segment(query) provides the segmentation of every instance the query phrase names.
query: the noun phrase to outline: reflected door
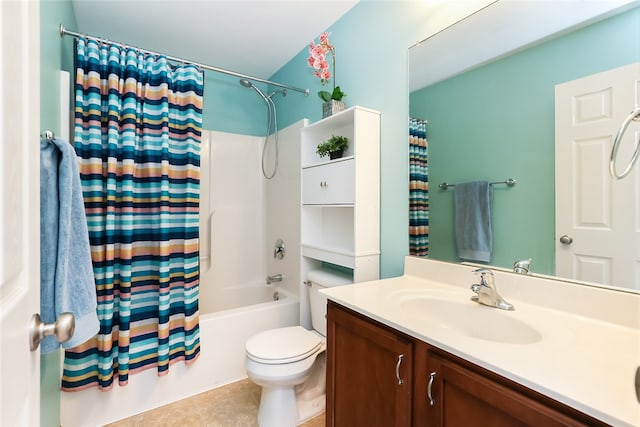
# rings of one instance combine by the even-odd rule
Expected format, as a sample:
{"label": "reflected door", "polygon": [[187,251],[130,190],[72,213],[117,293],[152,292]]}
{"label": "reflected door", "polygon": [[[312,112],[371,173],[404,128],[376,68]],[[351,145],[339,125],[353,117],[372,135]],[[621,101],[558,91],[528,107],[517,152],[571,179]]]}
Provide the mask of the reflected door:
{"label": "reflected door", "polygon": [[[640,62],[557,85],[555,90],[556,132],[556,275],[601,284],[640,289],[640,246],[638,193],[640,175],[637,167],[623,180],[615,181],[608,175],[610,152],[617,130],[632,110],[638,105],[640,85]],[[628,162],[640,135],[640,125],[632,124],[626,132],[619,151],[617,171],[621,171]]]}

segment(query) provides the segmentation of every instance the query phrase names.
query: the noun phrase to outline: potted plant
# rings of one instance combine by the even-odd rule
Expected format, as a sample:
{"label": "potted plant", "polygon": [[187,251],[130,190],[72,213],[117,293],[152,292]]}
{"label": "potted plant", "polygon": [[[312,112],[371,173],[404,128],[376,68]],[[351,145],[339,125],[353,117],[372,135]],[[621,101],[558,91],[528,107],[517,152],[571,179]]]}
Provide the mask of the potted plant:
{"label": "potted plant", "polygon": [[336,159],[341,157],[348,146],[348,138],[344,136],[338,136],[332,135],[330,138],[317,146],[316,153],[321,157],[329,156],[331,160]]}
{"label": "potted plant", "polygon": [[[324,101],[323,106],[323,118],[327,117],[344,110],[345,105],[342,99],[346,95],[336,83],[335,78],[336,68],[335,47],[330,43],[329,38],[330,33],[324,32],[319,37],[319,44],[312,41],[309,47],[308,65],[314,70],[314,76],[320,79],[322,86],[332,81],[333,91],[320,90],[317,95]],[[333,72],[329,71],[329,62],[327,58],[327,54],[331,54],[331,59]]]}

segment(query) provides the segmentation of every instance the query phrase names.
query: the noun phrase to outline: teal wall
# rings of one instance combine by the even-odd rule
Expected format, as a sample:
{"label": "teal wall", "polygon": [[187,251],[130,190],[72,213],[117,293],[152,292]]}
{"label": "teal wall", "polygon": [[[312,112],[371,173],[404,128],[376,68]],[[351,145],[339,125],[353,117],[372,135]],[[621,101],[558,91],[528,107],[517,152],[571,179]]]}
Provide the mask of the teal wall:
{"label": "teal wall", "polygon": [[[264,100],[252,89],[241,86],[237,77],[213,72],[205,72],[203,116],[203,129],[255,136],[265,136],[267,123],[267,106]],[[277,105],[287,101],[291,96],[283,98],[278,95],[272,98]],[[273,90],[259,83],[255,85],[264,93],[271,93]],[[215,59],[211,59],[210,64],[215,66]]]}
{"label": "teal wall", "polygon": [[[426,19],[422,2],[392,1],[370,1],[362,0],[330,28],[332,44],[336,47],[337,83],[347,95],[344,99],[347,106],[359,105],[381,111],[381,278],[402,275],[404,258],[408,253],[408,108],[408,47],[425,37],[430,29],[423,26]],[[312,94],[308,97],[291,95],[279,112],[280,123],[285,126],[305,116],[312,122],[321,119],[322,101],[315,93],[323,88],[306,63],[308,53],[306,45],[295,57],[270,78],[275,81],[283,82],[300,87],[309,87]]]}
{"label": "teal wall", "polygon": [[475,180],[502,180],[512,177],[518,181],[516,187],[495,186],[493,219],[494,233],[494,251],[491,264],[510,268],[516,259],[533,257],[533,267],[537,273],[554,274],[555,244],[554,85],[640,60],[640,8],[628,12],[431,86],[410,95],[411,116],[428,119],[427,138],[429,142],[430,194],[430,257],[451,261],[458,261],[454,240],[453,211],[453,191],[440,191],[436,186],[442,182],[454,183]]}
{"label": "teal wall", "polygon": [[[429,21],[422,1],[386,1],[362,0],[327,31],[332,31],[331,40],[337,50],[337,82],[347,94],[345,101],[348,106],[359,105],[381,111],[381,277],[392,277],[402,273],[404,256],[408,253],[408,139],[407,118],[409,113],[408,76],[408,47],[436,30],[425,24]],[[252,135],[263,135],[266,127],[266,107],[262,99],[251,90],[240,86],[237,78],[214,73],[205,73],[205,96],[203,116],[203,128]],[[70,1],[41,1],[42,75],[41,82],[42,103],[41,112],[43,129],[57,130],[58,105],[57,70],[70,66],[72,46],[71,38],[60,39],[57,30],[60,21],[73,30],[76,26]],[[323,88],[306,64],[307,46],[301,46],[301,51],[269,79],[304,88],[309,86],[312,94],[307,97],[291,90],[285,98],[276,97],[279,127],[285,127],[305,117],[313,122],[321,118],[321,100],[314,94]],[[57,375],[49,375],[57,366],[57,361],[46,361],[43,370],[49,379],[43,380],[43,395],[57,395]],[[52,409],[44,408],[43,425],[55,424],[60,415]],[[127,43],[144,47],[144,43],[136,40],[123,40]],[[216,66],[216,58],[211,58],[208,63]],[[535,127],[528,123],[527,130]],[[517,178],[524,179],[519,172]]]}
{"label": "teal wall", "polygon": [[[73,44],[70,38],[60,38],[58,29],[60,24],[72,30],[76,29],[75,17],[69,0],[61,1],[48,0],[40,2],[40,97],[40,130],[52,130],[55,134],[60,135],[60,93],[59,70],[73,71]],[[41,427],[56,427],[60,425],[60,399],[59,390],[61,373],[60,372],[61,355],[58,351],[41,356]]]}

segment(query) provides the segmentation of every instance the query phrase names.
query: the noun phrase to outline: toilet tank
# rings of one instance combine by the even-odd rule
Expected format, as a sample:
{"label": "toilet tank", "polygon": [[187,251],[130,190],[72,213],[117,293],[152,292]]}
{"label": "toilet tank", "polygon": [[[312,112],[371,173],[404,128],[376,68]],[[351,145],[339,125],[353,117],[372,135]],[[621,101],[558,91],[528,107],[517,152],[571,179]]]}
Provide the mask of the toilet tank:
{"label": "toilet tank", "polygon": [[344,285],[354,283],[350,274],[335,270],[329,269],[322,269],[320,270],[310,270],[307,276],[307,280],[310,284],[309,293],[309,302],[311,314],[312,328],[324,336],[326,336],[326,323],[327,297],[318,290],[330,287]]}

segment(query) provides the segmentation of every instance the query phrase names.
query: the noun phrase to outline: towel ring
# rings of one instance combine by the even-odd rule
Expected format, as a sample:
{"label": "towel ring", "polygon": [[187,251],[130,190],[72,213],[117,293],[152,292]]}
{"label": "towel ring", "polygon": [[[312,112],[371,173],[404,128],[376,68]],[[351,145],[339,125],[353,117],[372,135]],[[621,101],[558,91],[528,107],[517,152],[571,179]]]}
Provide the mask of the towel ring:
{"label": "towel ring", "polygon": [[635,150],[629,163],[622,173],[618,175],[615,169],[615,166],[617,154],[621,140],[631,121],[636,121],[640,122],[640,108],[635,108],[625,120],[622,124],[616,135],[611,152],[609,164],[609,170],[611,177],[618,180],[623,178],[628,175],[637,160],[638,156],[640,153],[640,139],[637,141]]}

